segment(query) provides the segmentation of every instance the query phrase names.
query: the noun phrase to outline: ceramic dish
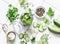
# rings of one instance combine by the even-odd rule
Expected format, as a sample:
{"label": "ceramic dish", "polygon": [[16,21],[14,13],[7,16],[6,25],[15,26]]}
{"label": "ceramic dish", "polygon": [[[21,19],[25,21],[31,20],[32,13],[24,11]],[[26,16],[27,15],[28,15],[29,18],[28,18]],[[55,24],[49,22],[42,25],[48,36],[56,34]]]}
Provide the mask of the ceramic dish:
{"label": "ceramic dish", "polygon": [[8,31],[7,37],[7,41],[12,41],[10,42],[14,41],[16,37],[16,33],[12,31],[10,31],[9,33]]}
{"label": "ceramic dish", "polygon": [[45,11],[45,8],[41,6],[40,6],[36,8],[35,12],[35,16],[39,19],[41,19],[45,17],[45,12],[44,12],[42,16],[38,16],[36,13],[36,10],[39,8],[43,8],[44,10]]}

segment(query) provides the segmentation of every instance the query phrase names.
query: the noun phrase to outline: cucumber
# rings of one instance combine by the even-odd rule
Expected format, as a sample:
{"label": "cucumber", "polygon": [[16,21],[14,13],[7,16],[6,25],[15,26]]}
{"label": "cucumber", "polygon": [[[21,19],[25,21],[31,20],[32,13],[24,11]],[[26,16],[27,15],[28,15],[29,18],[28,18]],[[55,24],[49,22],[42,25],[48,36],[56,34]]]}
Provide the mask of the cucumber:
{"label": "cucumber", "polygon": [[41,27],[37,29],[41,32],[43,32],[44,31],[42,26],[39,26]]}
{"label": "cucumber", "polygon": [[28,34],[24,34],[24,38],[27,42],[28,40],[29,42],[30,38]]}
{"label": "cucumber", "polygon": [[42,32],[46,30],[46,24],[44,23],[40,26],[41,27],[37,29],[41,32]]}
{"label": "cucumber", "polygon": [[24,41],[21,41],[20,44],[28,44]]}
{"label": "cucumber", "polygon": [[54,24],[59,27],[60,27],[60,21],[56,19],[54,19]]}
{"label": "cucumber", "polygon": [[48,25],[48,28],[51,32],[55,33],[60,34],[60,28],[57,27],[52,25]]}
{"label": "cucumber", "polygon": [[22,34],[23,33],[19,34],[19,39],[21,39],[25,36]]}

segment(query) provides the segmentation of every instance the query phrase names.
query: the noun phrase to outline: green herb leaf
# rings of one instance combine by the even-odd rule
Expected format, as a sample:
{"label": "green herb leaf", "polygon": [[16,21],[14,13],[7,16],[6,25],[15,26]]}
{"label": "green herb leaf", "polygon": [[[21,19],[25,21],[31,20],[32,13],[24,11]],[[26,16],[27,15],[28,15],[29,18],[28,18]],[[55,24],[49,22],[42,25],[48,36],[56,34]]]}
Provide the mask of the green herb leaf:
{"label": "green herb leaf", "polygon": [[11,41],[15,40],[10,36],[8,36],[8,40]]}
{"label": "green herb leaf", "polygon": [[10,21],[11,23],[15,21],[13,20],[17,20],[15,19],[19,16],[18,12],[18,9],[16,7],[12,7],[12,5],[8,6],[10,7],[6,15]]}
{"label": "green herb leaf", "polygon": [[35,37],[34,37],[30,40],[33,42],[35,42]]}
{"label": "green herb leaf", "polygon": [[28,8],[29,13],[31,13],[31,8]]}
{"label": "green herb leaf", "polygon": [[9,39],[7,40],[12,41],[12,38],[10,37],[7,38]]}
{"label": "green herb leaf", "polygon": [[54,16],[54,12],[52,8],[50,7],[48,10],[47,14],[50,16]]}
{"label": "green herb leaf", "polygon": [[44,18],[44,23],[48,23],[48,19],[46,18]]}

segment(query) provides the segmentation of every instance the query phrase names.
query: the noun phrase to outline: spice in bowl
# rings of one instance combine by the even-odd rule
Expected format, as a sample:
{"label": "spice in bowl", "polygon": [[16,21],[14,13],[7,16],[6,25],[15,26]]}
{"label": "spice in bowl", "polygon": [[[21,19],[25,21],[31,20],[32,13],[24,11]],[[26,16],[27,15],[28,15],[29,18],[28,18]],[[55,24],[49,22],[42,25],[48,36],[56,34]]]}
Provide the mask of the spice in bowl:
{"label": "spice in bowl", "polygon": [[36,14],[40,17],[42,17],[45,12],[45,9],[42,7],[40,7],[36,9]]}

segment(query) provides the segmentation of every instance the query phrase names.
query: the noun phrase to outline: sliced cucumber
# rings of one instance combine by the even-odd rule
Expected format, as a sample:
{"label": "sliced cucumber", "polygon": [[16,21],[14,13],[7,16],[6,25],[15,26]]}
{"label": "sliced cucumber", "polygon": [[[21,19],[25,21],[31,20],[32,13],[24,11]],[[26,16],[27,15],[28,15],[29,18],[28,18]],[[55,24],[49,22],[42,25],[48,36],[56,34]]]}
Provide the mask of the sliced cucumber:
{"label": "sliced cucumber", "polygon": [[24,41],[19,42],[22,44],[28,44]]}
{"label": "sliced cucumber", "polygon": [[43,32],[44,31],[41,25],[40,28],[37,29],[41,32]]}
{"label": "sliced cucumber", "polygon": [[41,27],[37,29],[41,32],[42,32],[46,30],[46,24],[44,23],[40,26]]}
{"label": "sliced cucumber", "polygon": [[54,20],[54,24],[60,27],[60,21],[56,19]]}
{"label": "sliced cucumber", "polygon": [[8,37],[9,42],[10,41],[13,41],[12,37]]}
{"label": "sliced cucumber", "polygon": [[42,25],[38,22],[37,22],[32,25],[34,26],[32,27],[37,28],[35,27],[40,28],[40,25]]}
{"label": "sliced cucumber", "polygon": [[24,34],[24,38],[27,42],[28,40],[29,42],[30,38],[28,34]]}
{"label": "sliced cucumber", "polygon": [[48,23],[48,19],[46,18],[44,18],[44,23]]}
{"label": "sliced cucumber", "polygon": [[52,25],[49,25],[48,27],[50,31],[56,33],[60,34],[60,28],[57,27]]}
{"label": "sliced cucumber", "polygon": [[22,34],[23,33],[19,34],[19,39],[21,39],[25,36]]}
{"label": "sliced cucumber", "polygon": [[47,25],[44,23],[42,25],[43,30],[46,30]]}

